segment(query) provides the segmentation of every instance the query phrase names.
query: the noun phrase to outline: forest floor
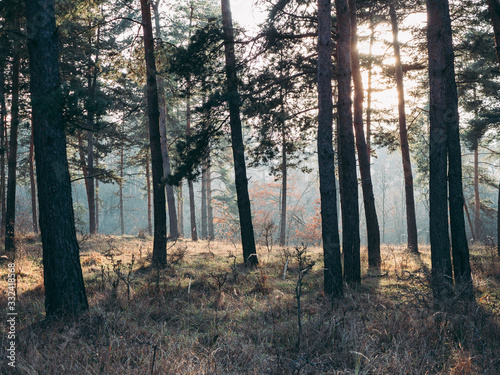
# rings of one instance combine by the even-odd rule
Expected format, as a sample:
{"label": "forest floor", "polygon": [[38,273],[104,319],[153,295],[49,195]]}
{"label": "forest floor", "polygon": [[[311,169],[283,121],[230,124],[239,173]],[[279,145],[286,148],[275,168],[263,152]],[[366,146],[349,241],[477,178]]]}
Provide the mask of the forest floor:
{"label": "forest floor", "polygon": [[[447,311],[434,310],[429,285],[430,250],[423,246],[420,256],[411,255],[403,247],[383,246],[381,271],[367,272],[366,248],[362,254],[362,284],[354,286],[345,286],[345,297],[333,303],[324,297],[321,247],[258,248],[260,265],[252,270],[243,267],[239,248],[230,243],[184,240],[168,244],[169,264],[165,270],[158,271],[150,268],[152,242],[150,238],[103,236],[81,238],[81,260],[90,308],[77,319],[46,322],[44,314],[44,292],[42,270],[42,250],[39,236],[26,235],[18,241],[16,261],[17,276],[16,367],[19,374],[365,374],[499,374],[500,366],[500,260],[494,247],[476,246],[471,247],[471,262],[477,303],[466,307],[457,300],[451,300]],[[0,266],[0,310],[7,312],[8,268],[5,260]],[[3,313],[0,373],[13,374],[6,360],[8,317]],[[313,265],[309,271],[302,272],[301,292],[297,294],[301,259],[303,265]]]}

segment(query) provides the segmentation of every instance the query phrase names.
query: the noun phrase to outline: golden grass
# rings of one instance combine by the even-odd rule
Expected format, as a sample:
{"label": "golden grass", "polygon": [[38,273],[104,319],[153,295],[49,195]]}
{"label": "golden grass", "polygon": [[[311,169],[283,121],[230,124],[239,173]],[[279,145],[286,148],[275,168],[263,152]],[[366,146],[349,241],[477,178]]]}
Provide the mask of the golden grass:
{"label": "golden grass", "polygon": [[[150,268],[152,242],[149,238],[102,236],[81,239],[81,259],[90,307],[89,311],[74,320],[44,322],[41,245],[35,236],[19,241],[16,261],[18,276],[17,369],[24,374],[362,374],[492,374],[500,368],[500,260],[493,250],[480,246],[470,249],[477,305],[469,307],[456,304],[451,311],[442,312],[432,309],[432,296],[427,282],[430,259],[429,248],[422,248],[420,258],[407,253],[404,249],[393,246],[383,247],[381,272],[367,272],[367,256],[363,254],[363,280],[360,286],[346,286],[344,298],[331,304],[322,294],[321,248],[310,248],[307,253],[316,263],[303,280],[301,307],[302,336],[298,347],[297,301],[294,293],[299,273],[297,260],[290,257],[285,280],[283,274],[287,254],[279,247],[269,254],[264,247],[258,249],[261,264],[255,269],[243,268],[239,247],[227,243],[183,240],[168,245],[170,266],[159,272]],[[7,287],[6,266],[2,264],[0,286],[4,292]],[[6,310],[6,293],[1,293],[0,309]],[[11,373],[4,360],[0,366],[1,373]]]}

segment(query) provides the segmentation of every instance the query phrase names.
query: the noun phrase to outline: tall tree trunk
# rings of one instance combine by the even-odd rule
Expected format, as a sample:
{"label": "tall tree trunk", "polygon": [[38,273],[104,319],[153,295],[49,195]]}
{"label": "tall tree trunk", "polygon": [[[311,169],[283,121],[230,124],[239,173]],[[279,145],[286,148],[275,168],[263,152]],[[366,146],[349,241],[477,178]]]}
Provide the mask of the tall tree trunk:
{"label": "tall tree trunk", "polygon": [[336,0],[337,22],[337,49],[336,53],[337,61],[338,97],[337,109],[338,115],[341,168],[341,191],[343,252],[344,256],[344,275],[346,280],[352,282],[360,282],[361,278],[358,197],[358,192],[353,127],[351,107],[351,87],[350,28],[350,16],[347,0]]}
{"label": "tall tree trunk", "polygon": [[[96,177],[95,182],[95,217],[96,233],[99,233],[99,185],[99,181]],[[98,158],[96,154],[95,160],[95,164],[97,167],[98,163]]]}
{"label": "tall tree trunk", "polygon": [[380,250],[380,232],[375,203],[370,167],[370,159],[367,145],[364,134],[363,119],[363,100],[364,100],[362,79],[359,60],[359,55],[357,45],[357,31],[356,0],[349,0],[349,4],[351,27],[351,59],[352,73],[354,88],[354,121],[355,135],[361,181],[367,231],[368,253],[368,259],[369,267],[380,268],[381,261]]}
{"label": "tall tree trunk", "polygon": [[6,187],[5,164],[6,149],[7,149],[5,142],[6,138],[5,136],[6,124],[6,113],[5,90],[5,68],[1,62],[0,65],[0,87],[0,215],[1,213],[0,222],[0,236],[5,236],[5,227],[6,205]]}
{"label": "tall tree trunk", "polygon": [[[491,20],[494,29],[496,54],[500,69],[500,4],[498,0],[488,0],[488,7]],[[497,216],[497,241],[498,253],[500,256],[500,182],[499,185],[499,194]]]}
{"label": "tall tree trunk", "polygon": [[182,181],[180,181],[177,190],[178,198],[177,196],[178,210],[178,226],[179,236],[181,237],[185,237],[184,228],[184,203],[183,192]]}
{"label": "tall tree trunk", "polygon": [[214,227],[213,207],[212,202],[212,190],[211,169],[210,158],[207,163],[206,177],[207,185],[207,214],[208,236],[209,240],[215,240]]}
{"label": "tall tree trunk", "polygon": [[34,136],[33,125],[31,128],[31,135],[29,153],[28,161],[29,167],[30,184],[31,196],[32,220],[32,224],[33,232],[37,234],[39,233],[38,226],[37,204],[36,201],[36,183],[34,165]]}
{"label": "tall tree trunk", "polygon": [[[165,179],[171,174],[171,168],[167,137],[167,110],[165,94],[165,83],[161,75],[157,75],[159,101],[160,121],[160,127],[161,147]],[[166,192],[169,222],[170,238],[175,241],[179,236],[177,217],[175,198],[174,189],[172,185],[166,183]],[[162,47],[161,30],[160,23],[159,6],[160,0],[157,0],[156,3],[151,2],[153,7],[155,18],[155,28],[157,41],[160,48]]]}
{"label": "tall tree trunk", "polygon": [[[123,188],[124,180],[123,181],[124,173],[124,145],[122,144],[120,148],[120,162],[119,166],[120,172],[119,195],[119,199],[120,221],[120,232],[122,236],[125,234],[124,210]],[[150,219],[150,215],[149,214],[148,219]],[[123,129],[123,124],[122,126],[122,131]],[[148,203],[148,208],[149,206],[149,201]],[[147,178],[148,178],[149,181],[149,175]]]}
{"label": "tall tree trunk", "polygon": [[151,181],[150,162],[149,153],[147,149],[146,152],[146,178],[147,200],[147,231],[150,236],[152,235],[153,226],[152,223],[152,196]]}
{"label": "tall tree trunk", "polygon": [[141,0],[141,9],[145,52],[147,83],[146,91],[147,97],[148,117],[152,168],[151,169],[153,189],[154,213],[154,233],[152,263],[157,267],[162,267],[166,265],[166,244],[167,240],[166,221],[166,211],[165,188],[162,181],[163,173],[164,173],[160,139],[158,91],[156,77],[156,67],[154,51],[154,42],[152,30],[151,15],[150,5],[148,0]]}
{"label": "tall tree trunk", "polygon": [[254,231],[252,221],[250,200],[248,190],[248,182],[246,170],[242,129],[240,114],[240,100],[238,90],[238,84],[236,72],[236,63],[234,47],[234,33],[229,0],[221,0],[222,20],[224,36],[227,86],[230,116],[231,138],[233,153],[235,173],[235,180],[240,223],[241,236],[244,262],[251,265],[256,265],[258,261],[255,244]]}
{"label": "tall tree trunk", "polygon": [[481,241],[481,230],[480,209],[480,205],[479,182],[479,159],[478,146],[476,143],[474,150],[474,196],[475,200],[474,209],[474,229],[475,235],[473,236],[475,241]]}
{"label": "tall tree trunk", "polygon": [[15,216],[16,194],[16,175],[18,139],[19,111],[19,87],[20,65],[20,42],[15,39],[14,48],[12,70],[12,89],[11,112],[11,120],[8,163],[8,172],[6,208],[5,252],[15,252]]}
{"label": "tall tree trunk", "polygon": [[404,93],[403,76],[400,51],[400,46],[398,36],[398,25],[396,12],[393,1],[389,5],[393,37],[393,43],[395,62],[396,82],[397,86],[398,98],[399,129],[402,160],[404,176],[405,188],[406,219],[407,225],[407,245],[409,250],[413,252],[418,252],[418,235],[416,223],[416,217],[414,196],[413,179],[406,124],[405,105]]}
{"label": "tall tree trunk", "polygon": [[206,239],[208,235],[207,220],[207,168],[208,164],[206,160],[202,168],[201,191],[201,235],[202,239]]}
{"label": "tall tree trunk", "polygon": [[371,131],[372,109],[372,87],[373,65],[373,52],[372,52],[375,36],[373,21],[370,19],[370,40],[368,62],[368,68],[367,66],[368,74],[367,101],[366,118],[366,141],[369,161],[371,164]]}
{"label": "tall tree trunk", "polygon": [[[455,81],[451,27],[448,0],[427,0],[430,103],[430,219],[431,253],[433,284],[434,294],[438,302],[443,300],[450,285],[452,275],[449,248],[447,204],[447,178],[449,182],[450,222],[452,237],[453,269],[456,283],[466,289],[468,297],[472,296],[472,284],[470,271],[468,247],[465,235],[465,226],[463,210],[463,201],[461,166],[461,158],[458,128],[458,101]],[[447,155],[449,166],[447,175]]]}
{"label": "tall tree trunk", "polygon": [[285,123],[283,120],[281,124],[282,148],[282,178],[281,201],[280,226],[280,238],[279,242],[280,246],[285,246],[286,241],[287,211],[287,163],[286,140],[286,132]]}
{"label": "tall tree trunk", "polygon": [[[190,179],[188,179],[188,189],[189,199],[190,215],[191,237],[192,241],[197,241],[198,239],[196,222],[196,218],[195,203],[193,181]],[[188,82],[187,87],[186,113],[186,134],[189,140],[191,133],[191,111],[190,88],[190,82]]]}
{"label": "tall tree trunk", "polygon": [[333,147],[333,114],[332,91],[332,63],[331,0],[318,0],[318,66],[317,70],[318,84],[318,133],[317,140],[320,187],[322,231],[324,258],[324,293],[333,297],[341,297],[343,293],[343,284],[339,234],[338,229],[337,203],[335,173],[335,159]]}
{"label": "tall tree trunk", "polygon": [[76,314],[87,309],[88,305],[79,257],[79,248],[76,235],[71,193],[71,186],[66,153],[66,142],[62,103],[60,99],[60,86],[58,56],[58,37],[55,19],[54,0],[26,0],[26,6],[31,85],[32,109],[40,218],[39,220],[42,237],[46,315],[49,317],[57,315]]}

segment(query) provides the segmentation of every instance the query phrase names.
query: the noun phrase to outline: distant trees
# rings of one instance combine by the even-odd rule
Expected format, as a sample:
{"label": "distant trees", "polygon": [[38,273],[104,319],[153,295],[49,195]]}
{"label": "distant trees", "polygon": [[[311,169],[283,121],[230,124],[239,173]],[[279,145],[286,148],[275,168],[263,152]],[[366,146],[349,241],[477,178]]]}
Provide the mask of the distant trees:
{"label": "distant trees", "polygon": [[42,237],[46,313],[48,317],[67,314],[76,314],[88,308],[87,300],[79,257],[79,248],[76,236],[66,149],[65,126],[62,115],[62,102],[59,73],[58,36],[55,19],[55,0],[25,0],[26,7],[32,102],[32,111],[40,219],[40,226]]}

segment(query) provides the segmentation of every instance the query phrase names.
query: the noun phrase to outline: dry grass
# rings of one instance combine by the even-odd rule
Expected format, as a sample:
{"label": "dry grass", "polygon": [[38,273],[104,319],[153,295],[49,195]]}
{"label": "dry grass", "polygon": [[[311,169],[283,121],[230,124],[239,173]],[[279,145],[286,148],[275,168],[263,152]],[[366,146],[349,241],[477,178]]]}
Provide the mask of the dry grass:
{"label": "dry grass", "polygon": [[[169,268],[158,272],[150,268],[151,238],[98,236],[81,240],[81,258],[90,306],[89,311],[74,321],[44,321],[41,245],[38,238],[31,236],[19,241],[17,262],[18,276],[18,372],[25,374],[344,374],[494,374],[500,367],[500,318],[500,260],[492,249],[477,246],[471,249],[477,304],[473,307],[456,304],[451,311],[440,312],[433,309],[427,278],[430,261],[429,249],[424,248],[420,257],[416,257],[397,247],[384,247],[381,272],[364,272],[361,286],[346,287],[345,298],[332,304],[324,297],[322,291],[321,248],[310,248],[309,255],[316,265],[303,279],[302,310],[302,334],[298,348],[297,301],[294,294],[298,276],[298,262],[293,256],[289,259],[286,280],[283,274],[287,253],[278,248],[269,254],[266,247],[259,249],[260,263],[258,268],[250,270],[243,267],[239,249],[232,244],[183,241],[169,245]],[[2,265],[0,287],[6,291],[6,266]],[[1,373],[11,373],[4,360],[0,366]],[[6,295],[3,291],[0,307],[5,312]],[[367,262],[365,253],[362,258],[365,271]]]}

